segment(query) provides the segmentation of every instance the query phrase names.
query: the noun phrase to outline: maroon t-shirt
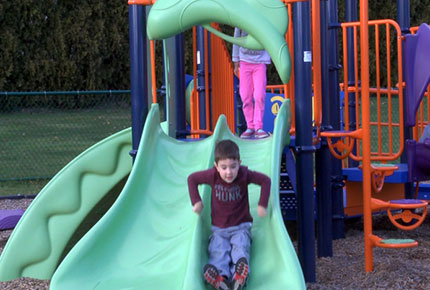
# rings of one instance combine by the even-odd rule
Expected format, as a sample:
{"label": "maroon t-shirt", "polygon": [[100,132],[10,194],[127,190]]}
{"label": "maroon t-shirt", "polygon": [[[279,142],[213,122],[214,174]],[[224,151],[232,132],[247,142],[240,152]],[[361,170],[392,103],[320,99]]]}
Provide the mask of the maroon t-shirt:
{"label": "maroon t-shirt", "polygon": [[212,187],[211,198],[211,213],[212,225],[222,228],[239,225],[244,222],[252,222],[252,217],[249,210],[248,189],[248,184],[253,183],[261,186],[260,198],[257,204],[267,208],[270,191],[271,182],[269,177],[261,173],[249,170],[246,166],[240,166],[236,179],[230,184],[225,182],[220,176],[215,167],[206,170],[193,173],[188,178],[188,187],[192,205],[201,200],[198,190],[198,185],[203,184],[207,184]]}

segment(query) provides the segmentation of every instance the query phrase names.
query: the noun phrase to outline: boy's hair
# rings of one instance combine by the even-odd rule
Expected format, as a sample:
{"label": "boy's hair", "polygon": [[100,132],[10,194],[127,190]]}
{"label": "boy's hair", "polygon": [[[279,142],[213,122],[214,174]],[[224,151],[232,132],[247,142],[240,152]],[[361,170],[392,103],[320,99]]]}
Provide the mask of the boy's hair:
{"label": "boy's hair", "polygon": [[217,142],[215,148],[214,153],[214,157],[216,164],[220,160],[227,159],[240,160],[240,156],[239,149],[238,145],[234,142],[230,140],[222,140]]}

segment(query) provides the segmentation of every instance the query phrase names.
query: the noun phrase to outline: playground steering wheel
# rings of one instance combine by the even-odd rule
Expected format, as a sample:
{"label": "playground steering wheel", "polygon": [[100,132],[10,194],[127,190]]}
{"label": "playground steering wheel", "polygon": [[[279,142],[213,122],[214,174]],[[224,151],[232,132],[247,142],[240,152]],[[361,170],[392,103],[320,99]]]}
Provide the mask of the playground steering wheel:
{"label": "playground steering wheel", "polygon": [[421,214],[417,214],[412,211],[414,209],[403,209],[400,213],[392,215],[391,209],[387,208],[387,213],[388,217],[394,226],[395,226],[400,229],[405,230],[412,230],[416,228],[422,224],[426,216],[427,208],[428,207],[423,207],[423,210]]}
{"label": "playground steering wheel", "polygon": [[339,139],[335,142],[331,142],[331,137],[327,137],[327,143],[330,151],[333,156],[338,159],[344,159],[348,157],[351,152],[353,148],[354,142],[354,138],[349,136],[344,136],[345,140]]}

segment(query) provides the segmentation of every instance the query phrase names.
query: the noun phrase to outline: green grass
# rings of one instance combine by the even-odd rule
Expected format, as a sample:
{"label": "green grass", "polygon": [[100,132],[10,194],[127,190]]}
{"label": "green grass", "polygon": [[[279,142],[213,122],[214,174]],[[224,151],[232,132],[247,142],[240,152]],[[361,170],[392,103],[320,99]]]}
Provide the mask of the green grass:
{"label": "green grass", "polygon": [[42,180],[28,180],[12,181],[14,180],[6,181],[0,181],[0,195],[2,196],[31,195],[39,193],[42,188],[49,182],[49,179],[44,179]]}
{"label": "green grass", "polygon": [[[78,110],[26,110],[18,112],[0,114],[0,195],[37,194],[49,180],[53,176],[74,158],[86,149],[101,140],[121,130],[130,126],[130,110],[128,106],[122,107],[111,106],[94,109]],[[389,113],[386,98],[381,97],[380,120],[387,121],[390,113],[394,123],[399,121],[397,111],[398,101],[396,97],[392,97],[392,109]],[[380,143],[382,152],[388,152],[388,129],[383,126]],[[371,151],[377,151],[377,127],[371,126]],[[377,121],[376,97],[372,96],[370,108],[371,121]],[[399,147],[399,128],[393,127],[393,150],[397,151]],[[400,162],[396,160],[392,162]]]}
{"label": "green grass", "polygon": [[[46,178],[53,176],[75,157],[89,147],[107,137],[121,130],[130,126],[130,109],[112,106],[95,109],[75,110],[28,110],[12,113],[0,113],[0,195],[8,195],[37,193],[47,182]],[[26,180],[21,182],[17,181],[21,179]]]}

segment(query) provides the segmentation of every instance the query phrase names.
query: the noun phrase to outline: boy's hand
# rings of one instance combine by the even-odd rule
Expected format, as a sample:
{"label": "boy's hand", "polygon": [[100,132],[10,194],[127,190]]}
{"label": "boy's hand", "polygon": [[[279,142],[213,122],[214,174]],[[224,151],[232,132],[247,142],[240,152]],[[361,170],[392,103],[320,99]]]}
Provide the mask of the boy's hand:
{"label": "boy's hand", "polygon": [[267,209],[265,207],[258,205],[257,209],[257,213],[259,217],[265,217],[267,213]]}
{"label": "boy's hand", "polygon": [[203,205],[201,201],[197,202],[193,205],[192,211],[193,210],[196,214],[200,214],[201,210],[202,212],[203,206]]}

